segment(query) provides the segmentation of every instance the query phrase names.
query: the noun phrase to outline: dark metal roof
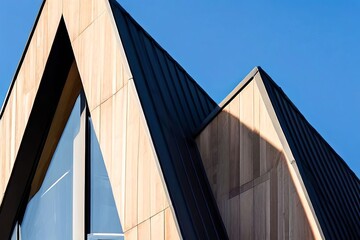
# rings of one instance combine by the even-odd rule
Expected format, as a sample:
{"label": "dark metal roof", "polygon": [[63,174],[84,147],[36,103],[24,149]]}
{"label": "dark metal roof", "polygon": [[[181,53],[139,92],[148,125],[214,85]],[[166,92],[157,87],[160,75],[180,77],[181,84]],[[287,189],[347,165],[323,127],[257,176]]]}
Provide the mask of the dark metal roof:
{"label": "dark metal roof", "polygon": [[296,162],[314,209],[324,235],[326,239],[360,239],[360,182],[358,178],[347,165],[344,161],[310,124],[284,93],[280,87],[259,67],[259,72],[261,76],[276,114]]}
{"label": "dark metal roof", "polygon": [[110,0],[111,7],[133,77],[136,88],[154,145],[182,235],[183,239],[227,239],[227,235],[205,173],[197,147],[192,135],[204,120],[217,105],[206,93],[166,51],[159,46],[115,0]]}

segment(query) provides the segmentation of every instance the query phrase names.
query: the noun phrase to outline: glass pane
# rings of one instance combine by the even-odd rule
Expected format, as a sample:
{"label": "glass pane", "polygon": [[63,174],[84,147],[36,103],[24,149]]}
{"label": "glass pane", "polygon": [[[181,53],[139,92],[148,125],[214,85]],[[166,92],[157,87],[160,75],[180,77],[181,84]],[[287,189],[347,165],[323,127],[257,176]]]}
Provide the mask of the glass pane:
{"label": "glass pane", "polygon": [[74,140],[79,133],[80,125],[81,106],[79,97],[76,102],[51,161],[42,184],[39,190],[28,203],[22,223],[20,232],[22,240],[52,239],[57,240],[72,239],[72,227],[73,211],[72,207],[73,185],[73,169],[74,147]]}
{"label": "glass pane", "polygon": [[14,228],[13,231],[11,238],[11,240],[17,240],[18,238],[17,239],[17,234],[18,224],[16,223]]}
{"label": "glass pane", "polygon": [[92,234],[89,235],[89,239],[123,239],[122,235],[123,231],[120,222],[111,187],[109,179],[98,141],[94,131],[94,127],[89,119],[91,148],[90,153],[90,191],[91,200],[90,201],[91,210],[90,217],[90,230]]}

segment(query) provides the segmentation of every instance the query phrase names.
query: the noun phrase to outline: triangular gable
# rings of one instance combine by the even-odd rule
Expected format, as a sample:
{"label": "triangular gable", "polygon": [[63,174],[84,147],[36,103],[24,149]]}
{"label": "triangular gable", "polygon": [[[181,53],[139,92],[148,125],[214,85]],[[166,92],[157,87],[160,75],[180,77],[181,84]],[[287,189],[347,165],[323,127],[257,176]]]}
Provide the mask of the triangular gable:
{"label": "triangular gable", "polygon": [[[266,73],[258,66],[247,76],[221,104],[219,108],[213,111],[199,128],[198,144],[201,144],[201,134],[205,135],[210,133],[201,133],[205,129],[211,132],[211,125],[215,118],[221,119],[218,115],[222,112],[229,112],[229,106],[239,94],[252,82],[256,83],[278,137],[281,142],[281,147],[286,155],[289,172],[315,238],[340,238],[355,239],[360,236],[360,207],[360,183],[357,177],[342,159],[310,124],[284,93]],[[250,107],[255,98],[251,97],[244,104]],[[210,154],[205,150],[203,154]]]}
{"label": "triangular gable", "polygon": [[284,135],[289,145],[312,204],[317,218],[325,237],[330,239],[336,238],[357,239],[360,235],[360,181],[344,161],[310,124],[285,94],[263,70],[259,69],[260,74]]}
{"label": "triangular gable", "polygon": [[[57,73],[61,70],[66,74],[74,58],[77,64],[94,125],[109,173],[122,223],[126,214],[125,201],[121,192],[125,186],[119,187],[118,176],[110,169],[117,166],[114,161],[119,155],[131,159],[131,149],[118,148],[119,144],[132,140],[126,136],[117,134],[116,129],[121,129],[124,121],[120,109],[133,107],[127,102],[130,98],[128,93],[135,94],[135,102],[140,97],[140,112],[137,113],[145,124],[145,132],[149,132],[151,148],[155,148],[155,160],[160,162],[160,179],[164,178],[163,185],[171,200],[170,205],[175,211],[175,222],[177,221],[184,238],[218,237],[223,239],[226,235],[203,170],[200,158],[194,142],[191,138],[194,130],[207,114],[215,107],[215,103],[207,95],[166,52],[159,47],[115,2],[111,0],[111,8],[107,1],[59,0],[49,0],[44,3],[11,88],[2,114],[0,135],[10,144],[2,148],[2,162],[6,165],[0,187],[7,189],[1,206],[0,219],[4,234],[8,231],[17,214],[17,209],[28,188],[27,183],[31,181],[38,153],[31,153],[33,157],[24,158],[33,149],[40,149],[46,136],[46,128],[52,119],[51,110],[41,107],[40,101],[55,111],[57,94],[52,105],[46,96],[53,92],[43,93],[44,83],[50,81],[52,88],[58,87],[57,92],[61,93],[62,87],[57,85],[64,83],[66,76]],[[70,54],[69,59],[63,59],[51,54],[57,47],[61,49],[63,45],[69,48],[61,54]],[[38,138],[37,147],[28,147],[27,142],[32,138]],[[171,211],[164,209],[165,220],[173,221]],[[125,22],[129,29],[116,29]],[[46,124],[37,121],[41,116],[49,114],[43,120]],[[60,29],[55,40],[55,33],[60,21]],[[129,38],[134,38],[137,44],[133,45]],[[58,76],[50,78],[55,72]],[[126,165],[126,171],[132,166]],[[132,88],[133,80],[136,88]],[[36,125],[39,131],[34,131]],[[14,161],[14,169],[11,173]]]}
{"label": "triangular gable", "polygon": [[279,123],[260,74],[260,68],[254,68],[225,99],[216,110],[212,112],[200,127],[196,139],[208,178],[217,202],[223,220],[230,238],[239,238],[249,239],[254,237],[263,238],[288,238],[292,234],[302,239],[320,239],[322,235],[310,201],[290,149]]}
{"label": "triangular gable", "polygon": [[[29,194],[32,181],[42,149],[46,141],[56,110],[58,104],[74,59],[74,57],[64,23],[61,19],[56,36],[49,55],[45,69],[38,87],[36,97],[29,105],[31,106],[24,126],[27,126],[20,138],[18,143],[14,140],[19,138],[13,134],[4,134],[10,118],[12,124],[19,128],[21,125],[17,123],[24,121],[23,116],[19,114],[11,115],[7,114],[10,108],[13,112],[20,113],[27,110],[25,99],[27,95],[16,97],[16,91],[18,86],[24,83],[22,77],[16,81],[8,102],[15,102],[16,109],[13,105],[7,105],[1,120],[2,133],[1,138],[2,153],[14,152],[12,157],[1,157],[2,164],[14,163],[7,169],[2,168],[3,176],[8,177],[2,180],[5,192],[3,196],[0,211],[0,228],[1,236],[5,238],[9,235],[16,218],[23,210],[19,207],[26,202]],[[19,145],[15,152],[15,145]]]}

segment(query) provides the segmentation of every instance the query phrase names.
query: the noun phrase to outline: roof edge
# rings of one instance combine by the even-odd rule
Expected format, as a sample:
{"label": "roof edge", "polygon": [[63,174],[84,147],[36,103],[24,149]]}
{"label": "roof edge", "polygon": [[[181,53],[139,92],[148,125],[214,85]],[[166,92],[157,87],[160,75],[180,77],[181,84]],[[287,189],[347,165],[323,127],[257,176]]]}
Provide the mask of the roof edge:
{"label": "roof edge", "polygon": [[246,76],[221,102],[204,120],[200,125],[194,132],[193,137],[194,137],[198,136],[203,129],[224,109],[238,94],[243,89],[252,81],[261,68],[260,66],[255,66]]}
{"label": "roof edge", "polygon": [[286,136],[283,126],[281,124],[269,92],[266,86],[265,80],[267,82],[266,76],[264,76],[265,71],[259,67],[259,76],[255,80],[257,83],[260,94],[265,105],[267,111],[275,130],[278,137],[281,143],[286,159],[286,163],[289,168],[288,169],[295,188],[298,193],[299,198],[302,205],[311,230],[316,240],[317,239],[324,239],[323,231],[320,224],[317,216],[315,212],[313,204],[311,200],[302,175],[300,174],[299,169],[298,163],[294,157],[293,150],[290,145],[289,140]]}
{"label": "roof edge", "polygon": [[312,131],[318,136],[329,149],[331,151],[340,159],[341,159],[340,163],[344,165],[356,179],[360,182],[360,180],[354,172],[345,161],[335,150],[326,140],[312,125],[305,117],[292,101],[290,99],[280,86],[276,84],[276,82],[260,67],[258,67],[260,75],[265,76],[261,78],[266,81],[267,81],[276,88],[277,88],[280,93],[284,96],[284,98],[299,115],[305,122],[307,122]]}
{"label": "roof edge", "polygon": [[181,71],[186,75],[187,75],[190,81],[195,84],[200,91],[201,92],[205,95],[215,104],[217,103],[211,98],[211,97],[199,84],[181,65],[181,64],[170,55],[167,50],[166,50],[147,32],[131,15],[118,1],[114,0],[109,0],[119,8],[137,28],[141,30],[149,39],[150,40],[168,57],[179,69]]}

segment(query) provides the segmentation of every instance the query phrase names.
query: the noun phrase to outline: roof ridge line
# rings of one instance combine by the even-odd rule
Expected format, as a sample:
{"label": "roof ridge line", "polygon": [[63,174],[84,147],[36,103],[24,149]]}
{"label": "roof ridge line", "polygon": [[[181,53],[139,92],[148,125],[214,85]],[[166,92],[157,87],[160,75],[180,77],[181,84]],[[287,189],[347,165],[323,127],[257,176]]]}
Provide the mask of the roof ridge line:
{"label": "roof ridge line", "polygon": [[258,67],[260,75],[264,74],[265,78],[262,77],[263,81],[267,81],[279,91],[286,101],[295,111],[301,119],[305,121],[305,122],[310,128],[316,136],[318,136],[323,144],[325,144],[329,149],[329,150],[333,152],[337,158],[341,160],[339,163],[343,164],[346,168],[353,176],[359,183],[360,181],[360,180],[354,172],[345,161],[336,151],[325,139],[316,129],[305,117],[292,101],[290,99],[280,86],[260,67]]}
{"label": "roof ridge line", "polygon": [[243,80],[241,80],[239,84],[222,100],[220,104],[218,104],[216,108],[208,115],[200,125],[194,132],[193,137],[195,137],[200,134],[201,131],[219,114],[226,106],[230,101],[236,97],[238,93],[250,83],[254,78],[261,68],[260,66],[256,66],[247,74]]}

